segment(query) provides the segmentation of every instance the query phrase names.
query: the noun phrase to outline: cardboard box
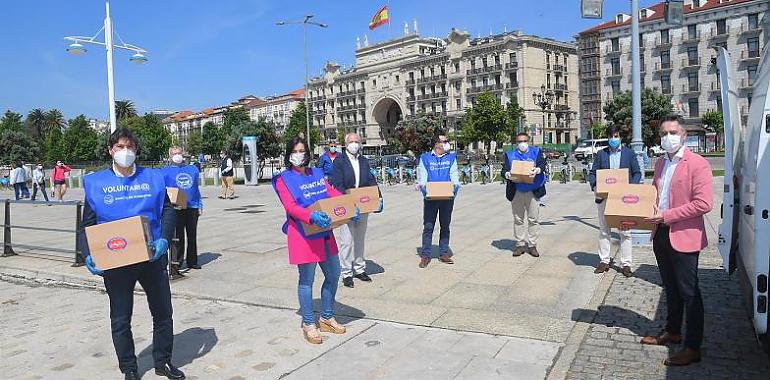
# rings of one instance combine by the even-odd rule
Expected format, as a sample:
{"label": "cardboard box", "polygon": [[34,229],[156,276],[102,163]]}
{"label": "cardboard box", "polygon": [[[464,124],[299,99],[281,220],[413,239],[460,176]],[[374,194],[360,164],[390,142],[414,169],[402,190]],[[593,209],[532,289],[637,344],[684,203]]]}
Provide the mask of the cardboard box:
{"label": "cardboard box", "polygon": [[514,160],[511,164],[511,171],[510,169],[511,176],[510,180],[517,183],[521,183],[532,184],[534,181],[534,177],[531,176],[532,171],[534,168],[534,162],[530,161],[518,161]]}
{"label": "cardboard box", "polygon": [[346,223],[355,216],[356,200],[354,196],[349,194],[345,194],[335,197],[322,199],[309,206],[307,210],[314,211],[323,211],[331,218],[332,223],[330,227],[323,229],[315,225],[303,223],[303,228],[306,234],[310,235],[330,230]]}
{"label": "cardboard box", "polygon": [[378,186],[370,186],[368,187],[362,187],[350,189],[346,192],[354,197],[356,206],[360,209],[361,214],[371,213],[379,210],[379,200],[380,198]]}
{"label": "cardboard box", "polygon": [[85,229],[88,246],[95,264],[99,269],[106,270],[117,268],[148,261],[153,255],[153,250],[150,246],[152,235],[149,219],[141,215],[87,227]]}
{"label": "cardboard box", "polygon": [[629,184],[629,173],[628,169],[603,169],[596,171],[596,196],[602,198],[607,198],[609,192],[610,192],[619,185],[624,185]]}
{"label": "cardboard box", "polygon": [[454,198],[454,190],[452,182],[427,182],[426,187],[427,198],[430,200],[446,200]]}
{"label": "cardboard box", "polygon": [[618,185],[609,193],[604,215],[606,224],[612,228],[619,228],[622,226],[629,229],[636,229],[651,230],[656,226],[643,220],[654,215],[655,202],[657,201],[657,190],[653,185],[639,184],[625,184]]}
{"label": "cardboard box", "polygon": [[167,194],[171,202],[175,208],[182,209],[187,209],[187,197],[184,191],[177,188],[173,188],[167,187]]}

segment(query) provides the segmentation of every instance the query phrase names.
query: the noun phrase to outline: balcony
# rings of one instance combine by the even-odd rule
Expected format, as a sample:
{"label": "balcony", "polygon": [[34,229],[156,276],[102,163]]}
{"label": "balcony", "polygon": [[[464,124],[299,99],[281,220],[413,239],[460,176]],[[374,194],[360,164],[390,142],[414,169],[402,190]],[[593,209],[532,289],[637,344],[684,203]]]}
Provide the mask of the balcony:
{"label": "balcony", "polygon": [[690,58],[683,58],[681,62],[681,68],[684,69],[696,69],[700,68],[700,58],[698,57],[692,57]]}
{"label": "balcony", "polygon": [[672,93],[672,89],[670,85],[668,86],[662,86],[660,90],[662,94],[669,95],[673,94]]}
{"label": "balcony", "polygon": [[656,62],[655,64],[655,68],[654,72],[669,71],[672,69],[670,62]]}
{"label": "balcony", "polygon": [[682,43],[683,45],[687,45],[696,44],[700,42],[701,38],[700,32],[696,32],[695,35],[690,35],[689,33],[685,33],[682,38]]}
{"label": "balcony", "polygon": [[506,89],[515,89],[519,87],[519,86],[518,82],[508,82],[510,83],[506,83],[505,86]]}
{"label": "balcony", "polygon": [[435,93],[430,93],[419,95],[417,96],[417,100],[425,100],[441,98],[449,96],[447,92],[437,92]]}
{"label": "balcony", "polygon": [[505,64],[505,70],[516,70],[518,67],[518,63],[519,62],[516,61],[512,62]]}
{"label": "balcony", "polygon": [[407,80],[406,80],[405,84],[409,86],[410,85],[415,85],[415,83],[416,83],[414,79],[409,79]]}
{"label": "balcony", "polygon": [[671,47],[672,44],[672,40],[670,36],[668,38],[664,39],[659,36],[655,38],[655,42],[656,48],[667,48]]}
{"label": "balcony", "polygon": [[747,22],[743,22],[740,27],[739,32],[741,35],[746,34],[758,34],[763,30],[758,21],[755,25],[751,25]]}
{"label": "balcony", "polygon": [[612,55],[619,55],[621,52],[621,50],[619,46],[616,48],[611,47],[613,46],[607,46],[605,50],[605,55],[609,56]]}
{"label": "balcony", "polygon": [[758,50],[753,50],[743,49],[741,52],[740,56],[740,60],[749,63],[752,61],[754,61],[758,62],[760,58],[760,51]]}
{"label": "balcony", "polygon": [[473,87],[468,88],[467,93],[469,94],[478,93],[486,91],[498,91],[503,89],[503,85],[501,84],[487,84],[489,85],[485,85]]}
{"label": "balcony", "polygon": [[554,110],[557,111],[563,112],[566,111],[570,111],[570,107],[568,105],[564,104],[556,104],[558,105],[554,105]]}
{"label": "balcony", "polygon": [[496,65],[487,66],[483,68],[484,70],[484,72],[489,72],[502,71],[503,67],[501,64],[494,64]]}
{"label": "balcony", "polygon": [[682,87],[682,94],[685,95],[690,95],[699,94],[701,91],[701,87],[700,83],[697,83],[693,84],[683,84]]}
{"label": "balcony", "polygon": [[712,81],[710,87],[710,92],[715,93],[715,92],[717,93],[721,92],[721,85],[719,81]]}
{"label": "balcony", "polygon": [[740,82],[739,89],[744,90],[749,90],[753,88],[754,83],[754,79],[747,77],[743,77]]}
{"label": "balcony", "polygon": [[623,70],[622,68],[618,68],[616,69],[606,69],[606,75],[604,75],[608,78],[611,77],[615,77],[622,76],[623,74]]}
{"label": "balcony", "polygon": [[719,30],[718,28],[712,28],[711,31],[711,38],[714,39],[725,39],[729,36],[730,28],[726,26],[723,30]]}
{"label": "balcony", "polygon": [[556,83],[553,88],[555,91],[562,92],[567,91],[567,84],[565,83]]}
{"label": "balcony", "polygon": [[466,75],[469,76],[476,75],[484,73],[484,69],[482,68],[473,68],[469,70],[466,70]]}
{"label": "balcony", "polygon": [[424,83],[435,82],[439,81],[443,81],[447,79],[447,75],[445,74],[439,74],[441,75],[436,75],[428,77],[420,78],[415,81],[419,84]]}
{"label": "balcony", "polygon": [[566,67],[566,66],[560,64],[556,64],[552,66],[552,70],[555,71],[564,72],[567,70]]}

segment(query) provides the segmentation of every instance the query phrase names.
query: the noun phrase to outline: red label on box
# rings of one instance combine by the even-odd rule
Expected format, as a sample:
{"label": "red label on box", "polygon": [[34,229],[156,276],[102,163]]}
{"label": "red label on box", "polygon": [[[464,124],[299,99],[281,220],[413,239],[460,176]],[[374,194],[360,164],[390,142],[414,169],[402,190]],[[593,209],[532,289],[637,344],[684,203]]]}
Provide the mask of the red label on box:
{"label": "red label on box", "polygon": [[613,177],[609,177],[605,179],[605,184],[613,184],[617,183],[617,178]]}
{"label": "red label on box", "polygon": [[621,201],[625,204],[635,204],[639,202],[640,201],[640,197],[636,195],[624,195],[621,199]]}
{"label": "red label on box", "polygon": [[364,196],[360,198],[359,197],[359,202],[363,203],[367,203],[371,201],[371,198],[368,196]]}
{"label": "red label on box", "polygon": [[339,207],[334,208],[334,214],[339,217],[346,215],[346,208],[341,206]]}
{"label": "red label on box", "polygon": [[621,225],[622,225],[627,228],[634,227],[638,225],[638,223],[634,221],[621,221]]}
{"label": "red label on box", "polygon": [[126,239],[121,237],[114,237],[110,239],[107,242],[106,246],[109,251],[115,252],[124,250],[127,246],[128,244]]}

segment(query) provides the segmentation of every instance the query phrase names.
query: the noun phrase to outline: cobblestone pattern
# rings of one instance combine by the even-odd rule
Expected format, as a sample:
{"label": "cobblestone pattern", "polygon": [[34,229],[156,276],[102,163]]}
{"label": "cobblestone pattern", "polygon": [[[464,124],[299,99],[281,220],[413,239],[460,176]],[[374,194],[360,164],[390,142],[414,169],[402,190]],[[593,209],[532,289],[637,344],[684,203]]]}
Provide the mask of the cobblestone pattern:
{"label": "cobblestone pattern", "polygon": [[[629,278],[617,274],[607,295],[598,312],[592,315],[593,319],[584,321],[591,323],[568,373],[568,379],[770,379],[770,358],[758,347],[749,318],[743,307],[743,297],[736,274],[730,277],[721,270],[721,259],[715,248],[709,248],[701,254],[699,265],[699,279],[705,307],[705,329],[701,363],[683,367],[665,367],[662,361],[670,354],[681,348],[676,345],[670,347],[646,346],[639,343],[642,336],[662,331],[665,325],[666,307],[659,274],[652,249],[635,249],[634,258],[639,265],[635,277]],[[574,315],[591,315],[585,311]]]}

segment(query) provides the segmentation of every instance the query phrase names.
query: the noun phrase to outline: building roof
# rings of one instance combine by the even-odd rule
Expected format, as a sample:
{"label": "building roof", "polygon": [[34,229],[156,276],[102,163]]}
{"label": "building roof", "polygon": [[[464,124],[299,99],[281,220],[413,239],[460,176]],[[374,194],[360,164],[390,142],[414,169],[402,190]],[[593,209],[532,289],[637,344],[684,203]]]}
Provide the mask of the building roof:
{"label": "building roof", "polygon": [[187,117],[193,114],[193,112],[188,110],[184,110],[186,111],[181,111],[176,113],[171,116],[172,121],[181,121],[185,119]]}
{"label": "building roof", "polygon": [[[699,7],[695,7],[692,3],[684,6],[684,13],[686,14],[704,11],[726,6],[729,6],[756,0],[708,0],[706,3]],[[581,32],[578,34],[581,35],[588,34],[618,27],[628,26],[632,23],[630,17],[622,23],[618,23],[616,19],[608,21]],[[648,17],[640,18],[640,24],[653,21],[662,20],[665,15],[665,6],[664,2],[659,3],[642,9],[648,9],[654,12]]]}

